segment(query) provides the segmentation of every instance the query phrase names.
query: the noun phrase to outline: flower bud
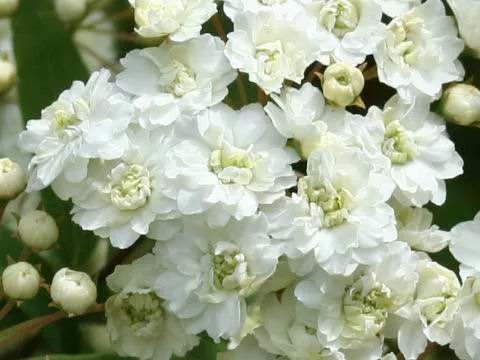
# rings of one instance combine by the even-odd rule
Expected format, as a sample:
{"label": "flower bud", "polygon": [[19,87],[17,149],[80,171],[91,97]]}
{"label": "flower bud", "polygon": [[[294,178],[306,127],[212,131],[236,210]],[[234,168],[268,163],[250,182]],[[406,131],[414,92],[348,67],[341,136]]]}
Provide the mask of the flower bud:
{"label": "flower bud", "polygon": [[0,94],[3,94],[7,92],[16,84],[17,74],[15,65],[9,61],[4,59],[0,59]]}
{"label": "flower bud", "polygon": [[19,0],[0,0],[0,18],[4,18],[9,17],[15,13],[18,8],[19,2]]}
{"label": "flower bud", "polygon": [[59,231],[55,221],[47,212],[35,210],[21,217],[18,226],[18,234],[23,243],[35,250],[47,250],[55,244],[59,236]]}
{"label": "flower bud", "polygon": [[0,161],[0,201],[5,200],[10,200],[14,199],[18,195],[25,189],[27,180],[25,174],[23,170],[18,164],[13,162],[7,158],[2,158]]}
{"label": "flower bud", "polygon": [[357,68],[346,63],[335,63],[329,66],[328,66],[324,74],[323,85],[323,92],[325,97],[333,103],[341,107],[344,107],[353,104],[363,90],[364,84],[364,78],[362,72]]}
{"label": "flower bud", "polygon": [[460,83],[462,84],[457,84],[450,87],[444,92],[442,99],[442,106],[443,114],[447,120],[449,120],[458,125],[467,126],[476,125],[480,125],[480,90],[471,85]]}
{"label": "flower bud", "polygon": [[86,13],[87,5],[87,0],[55,0],[55,10],[57,14],[61,21],[66,22],[72,22],[80,19]]}
{"label": "flower bud", "polygon": [[28,300],[34,298],[39,289],[40,283],[40,276],[37,270],[30,264],[26,262],[18,262],[7,267],[2,274],[2,280],[3,290],[7,297],[14,300]]}
{"label": "flower bud", "polygon": [[94,304],[96,300],[97,292],[96,286],[86,273],[76,271],[66,268],[62,268],[55,274],[51,284],[50,292],[53,301],[63,309],[67,313],[75,315],[80,315],[86,312],[90,306]]}

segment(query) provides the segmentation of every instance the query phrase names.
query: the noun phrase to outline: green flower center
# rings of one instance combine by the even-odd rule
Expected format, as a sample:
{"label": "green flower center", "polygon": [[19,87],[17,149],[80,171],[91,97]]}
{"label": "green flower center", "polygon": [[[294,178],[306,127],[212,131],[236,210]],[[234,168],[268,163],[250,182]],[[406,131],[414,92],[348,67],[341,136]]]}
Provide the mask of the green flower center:
{"label": "green flower center", "polygon": [[413,160],[417,154],[417,148],[411,132],[407,130],[397,121],[392,121],[386,125],[386,129],[383,143],[382,144],[382,152],[390,159],[393,164],[400,165],[405,164]]}
{"label": "green flower center", "polygon": [[164,86],[164,91],[172,94],[178,97],[182,97],[196,89],[197,87],[196,77],[193,71],[180,62],[175,59],[170,66],[166,70],[166,77],[168,77],[170,81]]}
{"label": "green flower center", "polygon": [[157,321],[163,319],[163,300],[153,293],[146,294],[130,294],[122,300],[122,308],[129,320],[131,327],[135,329],[146,327],[153,321]]}
{"label": "green flower center", "polygon": [[250,278],[248,275],[248,265],[244,255],[239,250],[226,250],[213,256],[213,283],[215,287],[220,290],[240,290],[249,284]]}
{"label": "green flower center", "polygon": [[333,0],[322,6],[319,10],[317,17],[320,25],[337,36],[342,37],[346,34],[355,30],[358,26],[360,15],[356,6],[350,0]]}
{"label": "green flower center", "polygon": [[254,175],[253,170],[256,163],[257,157],[248,150],[241,149],[227,143],[224,143],[220,149],[211,152],[209,163],[210,170],[215,173],[223,184],[231,184],[248,185],[252,180]]}
{"label": "green flower center", "polygon": [[152,192],[149,170],[142,165],[131,165],[127,167],[125,166],[124,172],[116,182],[112,184],[112,188],[110,193],[111,201],[119,208],[123,210],[135,210],[145,205]]}
{"label": "green flower center", "polygon": [[270,42],[259,45],[256,48],[256,54],[255,56],[258,62],[261,69],[261,73],[269,76],[278,72],[281,68],[281,63],[283,51],[282,45],[280,41],[273,41],[275,42]]}

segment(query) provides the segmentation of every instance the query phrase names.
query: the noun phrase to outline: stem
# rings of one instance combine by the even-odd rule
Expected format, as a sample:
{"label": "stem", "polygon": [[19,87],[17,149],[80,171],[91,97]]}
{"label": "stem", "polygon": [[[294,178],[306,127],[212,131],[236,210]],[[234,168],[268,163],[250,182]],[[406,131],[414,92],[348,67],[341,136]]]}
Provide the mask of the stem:
{"label": "stem", "polygon": [[257,101],[264,106],[267,104],[268,100],[268,98],[266,94],[261,87],[257,87]]}
{"label": "stem", "polygon": [[221,22],[220,18],[217,14],[212,17],[212,22],[217,32],[221,39],[225,42],[227,41],[227,35],[225,30]]}
{"label": "stem", "polygon": [[307,75],[305,79],[305,82],[309,82],[312,83],[315,78],[317,73],[321,71],[321,69],[322,65],[320,63],[316,62],[314,66],[311,70]]}
{"label": "stem", "polygon": [[0,321],[4,319],[10,312],[14,307],[16,303],[14,300],[9,300],[3,307],[0,311]]}
{"label": "stem", "polygon": [[366,81],[374,79],[378,77],[377,67],[375,66],[372,67],[363,72],[364,80]]}
{"label": "stem", "polygon": [[243,76],[241,72],[239,72],[237,77],[236,80],[236,84],[239,92],[240,98],[242,105],[247,105],[248,103],[248,99],[247,95],[246,88],[243,81]]}
{"label": "stem", "polygon": [[425,351],[422,355],[419,356],[418,360],[426,360],[435,352],[437,347],[436,343],[432,343],[430,342],[427,347]]}

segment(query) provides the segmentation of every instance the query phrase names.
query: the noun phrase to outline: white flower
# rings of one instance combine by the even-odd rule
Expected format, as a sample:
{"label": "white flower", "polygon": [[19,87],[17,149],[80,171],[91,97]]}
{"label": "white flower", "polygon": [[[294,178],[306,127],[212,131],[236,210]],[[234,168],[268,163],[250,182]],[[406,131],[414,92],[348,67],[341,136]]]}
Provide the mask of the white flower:
{"label": "white flower", "polygon": [[442,94],[442,114],[446,119],[455,123],[456,124],[464,126],[480,126],[480,90],[474,86],[464,83],[458,83],[451,86]]}
{"label": "white flower", "polygon": [[3,293],[11,299],[20,301],[33,299],[37,294],[40,287],[41,279],[38,270],[30,264],[26,262],[18,262],[6,267],[2,273],[1,280]]}
{"label": "white flower", "polygon": [[313,150],[321,145],[327,135],[328,124],[343,123],[346,112],[340,109],[333,109],[329,106],[325,104],[325,101],[320,90],[309,83],[305,83],[299,90],[292,87],[285,87],[282,91],[280,95],[274,94],[270,94],[273,102],[269,102],[265,107],[265,111],[269,116],[278,132],[286,138],[294,140],[298,145],[300,154],[306,159]]}
{"label": "white flower", "polygon": [[200,33],[202,25],[213,15],[217,12],[217,7],[214,0],[129,0],[135,11],[136,32],[143,37],[154,38],[167,36],[173,41],[185,41],[197,37]]}
{"label": "white flower", "polygon": [[375,0],[381,7],[383,12],[387,15],[391,17],[396,17],[402,15],[414,7],[421,4],[421,0]]}
{"label": "white flower", "polygon": [[480,359],[480,279],[477,277],[469,277],[464,283],[458,298],[459,308],[454,321],[454,326],[453,337],[449,345],[455,352],[459,358],[467,360],[476,360]]}
{"label": "white flower", "polygon": [[21,241],[26,245],[35,250],[46,250],[52,247],[57,241],[59,237],[59,229],[54,219],[47,212],[38,210],[34,210],[22,216],[18,223],[18,235]]}
{"label": "white flower", "polygon": [[13,162],[8,158],[0,158],[0,201],[7,201],[11,200],[15,198],[25,189],[27,181],[25,173],[21,166],[15,162]]}
{"label": "white flower", "polygon": [[285,252],[292,262],[296,272],[303,274],[310,271],[315,261],[327,271],[336,274],[351,274],[359,264],[370,264],[380,261],[385,254],[385,244],[395,240],[397,235],[393,210],[386,204],[393,190],[391,179],[374,171],[372,164],[361,150],[343,145],[332,146],[318,149],[310,155],[308,162],[307,175],[299,180],[297,193],[292,194],[292,198],[284,198],[271,206],[264,207],[272,226],[272,236],[283,243]]}
{"label": "white flower", "polygon": [[301,11],[301,7],[299,5],[299,0],[224,0],[224,10],[227,15],[234,21],[236,15],[248,12],[255,14],[259,12],[268,12],[268,11],[276,13],[282,12],[282,13],[286,14],[290,13],[294,11]]}
{"label": "white flower", "polygon": [[263,216],[259,215],[240,221],[231,220],[225,227],[213,230],[201,221],[189,220],[185,225],[183,231],[166,243],[158,243],[155,252],[166,270],[159,274],[155,282],[159,296],[167,300],[167,307],[180,318],[185,319],[188,332],[196,334],[205,330],[215,341],[240,335],[245,323],[246,311],[246,298],[258,291],[263,282],[274,273],[279,255],[277,247],[272,245],[267,234],[267,223]]}
{"label": "white flower", "polygon": [[473,53],[478,58],[480,58],[480,26],[478,20],[478,15],[480,12],[480,2],[477,0],[447,0],[447,2],[450,6],[456,18],[460,34],[466,45]]}
{"label": "white flower", "polygon": [[432,225],[433,215],[428,209],[415,207],[405,206],[398,202],[393,200],[389,203],[394,207],[397,222],[398,240],[405,242],[411,247],[416,250],[434,253],[442,250],[449,245],[450,237],[449,232],[443,231],[436,225]]}
{"label": "white flower", "polygon": [[315,311],[313,321],[317,321],[317,336],[326,342],[344,349],[350,349],[370,344],[374,348],[378,347],[378,336],[382,334],[390,316],[401,312],[403,307],[407,305],[413,298],[418,277],[415,272],[416,258],[406,245],[398,242],[390,245],[390,254],[384,258],[380,264],[370,268],[362,268],[349,277],[333,276],[319,269],[298,284],[295,290],[295,295],[302,304],[308,308]]}
{"label": "white flower", "polygon": [[131,145],[122,158],[115,161],[95,161],[91,163],[87,180],[80,186],[73,187],[70,183],[64,183],[54,188],[57,194],[69,193],[73,188],[78,191],[73,196],[74,208],[72,209],[73,221],[77,223],[85,230],[92,230],[101,237],[109,237],[112,244],[120,248],[126,248],[133,244],[141,235],[146,235],[149,231],[149,226],[158,218],[169,218],[175,215],[175,202],[163,195],[162,190],[164,186],[164,155],[172,145],[171,131],[160,129],[149,132],[142,129],[134,129],[129,132]]}
{"label": "white flower", "polygon": [[307,14],[314,20],[316,29],[316,35],[322,46],[323,53],[317,54],[317,60],[326,65],[331,64],[331,55],[338,60],[355,65],[362,63],[368,55],[372,54],[378,42],[381,42],[384,26],[381,22],[382,12],[380,6],[371,0],[305,0],[305,9]]}
{"label": "white flower", "polygon": [[224,44],[219,38],[207,34],[183,43],[165,43],[157,47],[131,51],[121,62],[125,69],[117,77],[117,85],[127,92],[136,96],[134,103],[140,114],[139,121],[142,126],[146,127],[150,125],[168,125],[174,122],[182,111],[198,111],[221,102],[228,93],[227,86],[236,78],[236,73],[229,64],[224,54]]}
{"label": "white flower", "polygon": [[234,350],[229,351],[225,352],[217,353],[217,360],[243,360],[247,359],[252,360],[288,360],[285,358],[281,357],[271,354],[260,348],[257,342],[253,336],[249,336],[242,340],[241,344]]}
{"label": "white flower", "polygon": [[29,165],[29,180],[27,190],[39,190],[48,186],[61,175],[69,182],[78,183],[86,178],[89,159],[98,157],[107,160],[119,158],[128,146],[128,140],[125,131],[132,119],[134,110],[125,96],[121,94],[114,84],[109,83],[110,73],[106,70],[102,70],[93,74],[85,85],[81,82],[76,81],[69,90],[64,91],[57,101],[42,111],[42,118],[38,120],[32,120],[27,123],[27,130],[20,134],[19,145],[25,150],[35,154]]}
{"label": "white flower", "polygon": [[453,328],[453,318],[457,310],[458,305],[456,300],[460,290],[460,284],[454,272],[438,264],[427,259],[423,259],[418,262],[417,269],[419,276],[414,302],[402,310],[401,316],[406,319],[399,328],[398,333],[398,343],[399,347],[406,359],[416,359],[424,350],[427,345],[427,340],[445,345],[451,340]]}
{"label": "white flower", "polygon": [[367,116],[366,125],[372,140],[385,156],[390,159],[391,167],[390,174],[397,186],[394,196],[401,202],[406,205],[422,206],[430,201],[437,205],[443,204],[446,197],[445,179],[450,179],[462,174],[463,161],[455,149],[454,143],[448,138],[444,120],[430,111],[428,99],[418,96],[412,104],[403,103],[399,96],[394,96],[386,104],[383,112],[375,107],[371,107]]}
{"label": "white flower", "polygon": [[301,360],[307,359],[330,360],[344,360],[343,354],[339,351],[328,348],[320,342],[316,334],[317,320],[310,311],[297,302],[291,288],[284,291],[280,294],[272,293],[263,300],[262,307],[263,327],[258,328],[255,332],[255,336],[259,342],[260,346],[272,354],[275,354],[282,359]]}
{"label": "white flower", "polygon": [[235,17],[234,31],[228,34],[228,41],[226,47],[226,55],[229,59],[232,66],[249,75],[249,79],[260,86],[266,93],[279,92],[285,79],[300,83],[303,77],[305,70],[313,61],[320,45],[308,31],[308,20],[301,15],[288,17],[276,12],[260,12],[256,13],[242,13]]}
{"label": "white flower", "polygon": [[186,333],[183,323],[165,308],[165,302],[155,293],[155,278],[162,271],[154,255],[148,254],[129,265],[117,266],[114,273],[107,278],[107,282],[110,288],[117,293],[107,300],[106,307],[107,327],[113,348],[119,355],[137,357],[141,359],[164,360],[169,360],[173,355],[182,357],[200,342],[198,337]]}
{"label": "white flower", "polygon": [[182,122],[177,124],[177,137],[182,141],[171,150],[164,170],[165,176],[171,180],[168,191],[171,198],[176,200],[179,211],[185,215],[206,213],[208,221],[211,226],[223,225],[232,216],[238,219],[255,214],[259,204],[271,203],[285,194],[285,190],[296,185],[296,178],[290,165],[298,159],[292,150],[286,147],[286,139],[279,135],[259,104],[250,105],[239,111],[234,111],[222,103]]}
{"label": "white flower", "polygon": [[480,234],[480,211],[473,220],[461,223],[452,228],[451,233],[450,251],[453,255],[461,264],[461,274],[463,279],[465,280],[465,278],[462,274],[467,273],[467,274],[472,272],[480,274],[480,245],[477,240]]}
{"label": "white flower", "polygon": [[463,79],[464,73],[463,67],[457,59],[464,46],[463,42],[457,36],[457,31],[452,18],[445,15],[445,9],[442,2],[437,0],[429,0],[399,17],[392,20],[388,26],[385,38],[379,45],[374,54],[380,81],[396,89],[402,98],[411,102],[417,93],[422,93],[433,99],[439,96],[442,88],[442,84]]}
{"label": "white flower", "polygon": [[324,73],[324,77],[322,86],[325,97],[334,104],[341,107],[345,107],[352,104],[360,95],[364,87],[365,81],[362,72],[357,68],[347,63],[338,62],[328,66]]}

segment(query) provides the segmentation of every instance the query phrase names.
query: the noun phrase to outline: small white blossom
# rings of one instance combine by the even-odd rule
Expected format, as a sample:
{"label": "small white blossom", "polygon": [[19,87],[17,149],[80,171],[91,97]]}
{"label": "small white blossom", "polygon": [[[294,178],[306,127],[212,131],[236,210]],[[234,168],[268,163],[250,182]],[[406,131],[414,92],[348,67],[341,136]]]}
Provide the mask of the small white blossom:
{"label": "small white blossom", "polygon": [[328,66],[324,73],[322,88],[326,99],[330,100],[334,104],[341,107],[345,107],[352,104],[360,95],[364,87],[365,81],[362,72],[357,68],[346,63],[337,62]]}
{"label": "small white blossom", "polygon": [[27,123],[27,130],[20,134],[19,145],[25,150],[35,154],[29,165],[29,180],[27,190],[39,190],[48,186],[60,176],[70,182],[77,183],[85,179],[87,175],[87,166],[91,158],[99,157],[105,160],[110,160],[120,157],[128,146],[128,140],[125,131],[132,119],[134,110],[125,96],[121,94],[114,84],[109,83],[110,73],[106,70],[102,70],[93,74],[86,84],[76,81],[69,90],[64,91],[56,102],[44,109],[40,120],[32,120]]}
{"label": "small white blossom", "polygon": [[296,185],[296,178],[290,165],[298,159],[292,150],[286,147],[286,139],[279,135],[259,104],[252,104],[238,111],[234,111],[223,104],[219,104],[177,125],[179,144],[175,146],[169,154],[164,170],[165,176],[170,180],[167,192],[171,198],[176,200],[179,212],[185,215],[205,213],[211,226],[222,226],[231,216],[240,219],[255,214],[260,204],[271,203],[285,194],[285,190]]}
{"label": "small white blossom", "polygon": [[391,200],[391,204],[394,208],[397,222],[398,240],[405,242],[411,247],[416,250],[434,253],[442,250],[449,245],[450,237],[449,232],[443,231],[436,225],[432,225],[433,215],[428,209],[415,207],[405,206],[396,201]]}
{"label": "small white blossom", "polygon": [[130,246],[142,235],[148,234],[150,225],[158,218],[169,218],[175,215],[176,209],[175,202],[164,195],[162,191],[165,186],[164,170],[165,162],[165,153],[172,147],[174,139],[171,134],[171,130],[162,128],[149,132],[137,127],[129,132],[131,146],[118,161],[103,161],[97,160],[91,163],[86,181],[80,186],[73,186],[68,183],[63,183],[59,186],[53,187],[57,194],[68,193],[77,190],[73,197],[74,207],[72,211],[73,215],[73,221],[77,223],[85,230],[92,230],[101,237],[109,237],[111,242],[115,247],[126,248]]}
{"label": "small white blossom", "polygon": [[246,298],[258,291],[263,282],[274,273],[279,255],[277,247],[272,245],[267,232],[267,223],[263,216],[259,215],[240,221],[231,220],[225,227],[213,230],[201,222],[190,219],[185,225],[183,231],[166,243],[158,243],[155,252],[160,258],[166,270],[159,274],[155,282],[158,294],[167,301],[167,307],[180,318],[184,319],[189,332],[195,334],[205,331],[216,341],[222,338],[227,339],[241,334],[246,318]]}
{"label": "small white blossom", "polygon": [[242,340],[241,344],[234,350],[229,351],[225,352],[217,353],[217,360],[243,360],[247,359],[252,360],[288,360],[283,357],[279,357],[264,350],[260,348],[257,342],[253,336],[249,336]]}
{"label": "small white blossom", "polygon": [[217,7],[214,0],[129,0],[135,11],[136,32],[143,37],[152,38],[157,38],[167,36],[173,41],[182,42],[197,37],[200,33],[202,25],[213,15],[217,12]]}
{"label": "small white blossom", "polygon": [[418,96],[413,104],[403,103],[399,96],[394,96],[386,104],[383,112],[375,107],[370,107],[365,124],[372,141],[390,161],[391,166],[390,173],[397,186],[394,195],[398,200],[406,205],[422,206],[430,201],[438,205],[443,204],[446,198],[445,179],[451,179],[463,173],[463,161],[455,149],[454,143],[448,138],[444,120],[430,111],[428,99]]}
{"label": "small white blossom", "polygon": [[480,58],[480,25],[478,21],[478,15],[480,12],[480,2],[477,0],[447,0],[447,2],[450,6],[455,16],[461,37],[465,42],[465,44],[477,58]]}
{"label": "small white blossom", "polygon": [[460,83],[451,86],[442,94],[442,115],[448,120],[458,125],[465,126],[480,126],[480,90],[474,86],[464,83]]}
{"label": "small white blossom", "polygon": [[228,41],[226,47],[226,55],[233,67],[247,73],[251,81],[259,85],[266,93],[279,92],[285,79],[298,83],[302,80],[305,70],[313,61],[321,45],[315,39],[305,28],[308,21],[301,13],[294,16],[284,16],[280,13],[272,12],[259,12],[255,13],[243,13],[235,17],[234,31],[228,34]]}
{"label": "small white blossom", "polygon": [[445,9],[442,1],[434,0],[429,0],[405,14],[392,20],[388,26],[384,39],[377,48],[374,55],[378,70],[379,80],[384,83],[396,89],[402,98],[411,102],[418,93],[426,94],[431,99],[439,97],[443,84],[463,79],[464,70],[461,64],[457,59],[464,47],[463,41],[457,37],[457,31],[452,18],[445,15]]}
{"label": "small white blossom", "polygon": [[387,15],[393,18],[402,15],[414,7],[421,4],[421,0],[375,0],[381,7],[383,12]]}
{"label": "small white blossom", "polygon": [[283,243],[285,253],[291,260],[296,272],[302,273],[309,272],[316,261],[326,271],[336,274],[350,274],[361,264],[370,264],[380,261],[385,254],[385,244],[395,240],[397,235],[393,210],[385,203],[391,195],[393,188],[390,178],[376,172],[366,156],[361,150],[343,145],[334,145],[324,148],[318,149],[310,155],[308,160],[307,175],[299,180],[297,193],[292,194],[292,198],[284,198],[270,206],[264,207],[272,226],[272,236]]}
{"label": "small white blossom", "polygon": [[234,21],[236,15],[248,12],[255,14],[259,12],[270,12],[277,13],[281,12],[285,14],[301,11],[301,7],[299,5],[299,0],[224,0],[224,10],[227,15]]}
{"label": "small white blossom", "polygon": [[381,22],[382,12],[380,6],[371,0],[304,0],[305,11],[314,22],[315,28],[315,35],[321,44],[322,53],[317,53],[317,60],[326,65],[331,64],[331,56],[338,60],[355,65],[362,63],[368,55],[372,54],[377,44],[382,38],[382,34],[384,30],[384,26]]}
{"label": "small white blossom", "polygon": [[59,235],[59,229],[54,219],[45,211],[35,210],[22,216],[18,224],[18,234],[22,242],[35,250],[46,250],[52,247],[57,242]]}
{"label": "small white blossom", "polygon": [[206,34],[183,43],[164,43],[158,47],[131,51],[121,62],[125,69],[117,77],[117,85],[127,92],[135,95],[134,104],[140,113],[139,122],[144,127],[159,125],[169,125],[177,119],[182,111],[198,111],[219,103],[224,99],[228,92],[227,87],[236,77],[236,72],[231,67],[224,54],[224,44],[219,38]]}
{"label": "small white blossom", "polygon": [[0,161],[0,201],[11,200],[15,198],[25,189],[27,182],[26,174],[20,165],[12,161],[8,158],[2,158]]}
{"label": "small white blossom", "polygon": [[477,240],[480,234],[480,211],[473,220],[460,223],[452,228],[451,233],[450,251],[453,255],[461,264],[461,269],[460,273],[465,281],[466,277],[462,274],[476,273],[480,274],[480,245]]}
{"label": "small white blossom", "polygon": [[2,287],[4,294],[11,299],[16,300],[29,300],[35,297],[40,287],[40,283],[41,279],[38,270],[30,264],[26,262],[20,262],[7,266],[1,276]]}
{"label": "small white blossom", "polygon": [[107,300],[106,307],[107,327],[113,348],[119,355],[137,357],[141,359],[164,360],[169,360],[173,355],[182,357],[200,342],[197,336],[186,334],[185,328],[181,321],[165,308],[164,301],[155,293],[155,278],[162,271],[154,255],[148,254],[129,265],[117,266],[114,272],[106,279],[110,288],[117,293]]}

